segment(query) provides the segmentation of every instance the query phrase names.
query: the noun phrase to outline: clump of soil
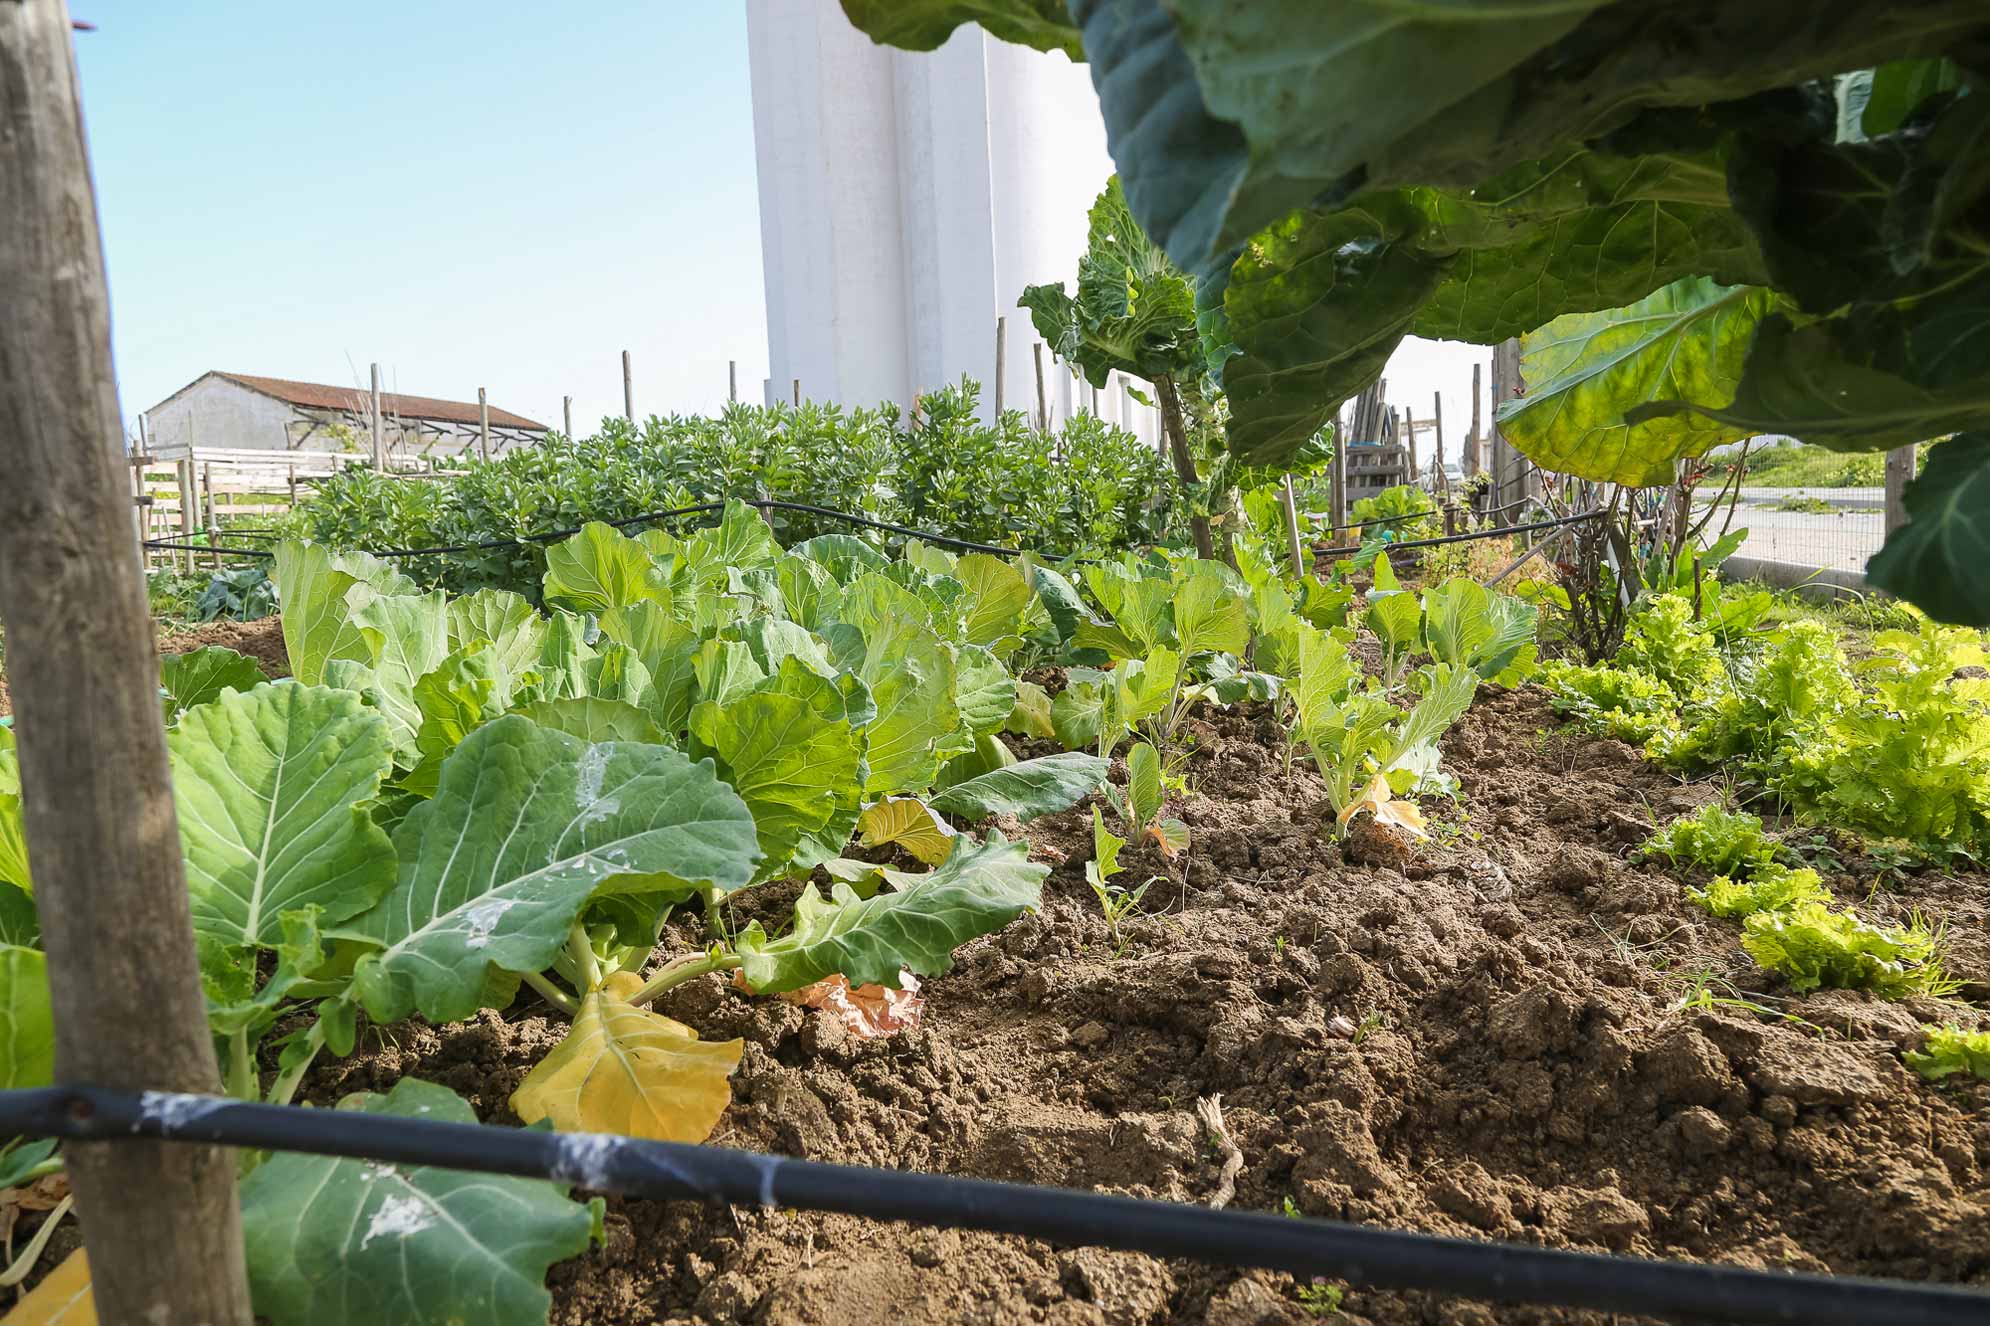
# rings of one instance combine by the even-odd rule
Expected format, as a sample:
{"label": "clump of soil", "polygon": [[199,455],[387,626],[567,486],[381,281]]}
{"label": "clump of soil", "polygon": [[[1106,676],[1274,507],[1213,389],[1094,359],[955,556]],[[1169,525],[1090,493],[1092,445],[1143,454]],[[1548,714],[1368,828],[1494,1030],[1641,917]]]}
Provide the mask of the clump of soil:
{"label": "clump of soil", "polygon": [[[1088,806],[1004,829],[1051,867],[1042,912],[962,949],[953,972],[928,980],[922,1028],[887,1040],[854,1040],[832,1014],[745,996],[715,977],[673,991],[660,1010],[711,1037],[743,1037],[746,1049],[716,1144],[858,1163],[1203,1202],[1218,1188],[1222,1158],[1193,1114],[1197,1098],[1217,1094],[1245,1162],[1233,1205],[1471,1237],[1653,1256],[1990,1284],[1990,1085],[1926,1086],[1900,1062],[1924,1021],[1978,1020],[1970,1007],[1829,993],[1796,999],[1740,953],[1737,928],[1689,906],[1677,877],[1625,858],[1653,824],[1712,799],[1712,787],[1676,781],[1623,745],[1559,732],[1540,692],[1488,690],[1444,742],[1462,801],[1428,807],[1438,836],[1399,867],[1350,863],[1333,837],[1323,785],[1309,770],[1282,771],[1277,728],[1265,714],[1232,711],[1196,722],[1180,813],[1195,835],[1189,853],[1165,862],[1150,845],[1128,845],[1126,881],[1156,880],[1116,951],[1082,875],[1092,842]],[[555,1323],[985,1323],[1244,1326],[1312,1320],[1289,1277],[799,1212],[610,1200],[607,1246],[554,1269]],[[566,1028],[543,1004],[528,1002],[443,1029],[412,1022],[367,1035],[363,1054],[315,1068],[306,1093],[320,1103],[416,1075],[457,1089],[491,1122],[511,1122],[509,1094]],[[1960,936],[1990,909],[1990,877],[1976,874],[1898,880],[1884,905],[1953,918],[1953,965],[1977,998],[1990,991],[1990,950]],[[1602,1323],[1600,1314],[1350,1290],[1343,1320],[1383,1324]],[[1871,877],[1839,873],[1829,883],[1864,906]],[[789,896],[753,904],[771,918]],[[666,947],[699,943],[688,926]]]}

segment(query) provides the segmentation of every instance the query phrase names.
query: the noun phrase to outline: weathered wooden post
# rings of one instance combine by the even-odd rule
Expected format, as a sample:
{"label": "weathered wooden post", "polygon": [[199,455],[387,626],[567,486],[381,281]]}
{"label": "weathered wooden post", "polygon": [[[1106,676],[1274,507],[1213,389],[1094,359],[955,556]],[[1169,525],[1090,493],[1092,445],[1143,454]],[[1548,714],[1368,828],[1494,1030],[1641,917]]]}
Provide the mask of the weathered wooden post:
{"label": "weathered wooden post", "polygon": [[[118,474],[122,450],[102,254],[71,55],[69,14],[62,0],[0,3],[0,283],[8,313],[0,322],[0,599],[25,796],[24,821],[51,987],[58,1081],[134,1090],[217,1092],[221,1085],[201,991],[157,689],[158,673],[143,581],[133,566]],[[211,1146],[132,1140],[66,1144],[63,1156],[88,1244],[96,1319],[119,1326],[250,1326],[233,1153]],[[120,941],[104,943],[106,918],[115,918]]]}
{"label": "weathered wooden post", "polygon": [[1006,397],[1006,316],[998,316],[995,339],[995,366],[994,411],[998,423],[1005,407]]}
{"label": "weathered wooden post", "polygon": [[489,428],[489,415],[486,388],[478,387],[479,422],[479,449],[480,459],[489,460],[491,455]]}
{"label": "weathered wooden post", "polygon": [[1461,468],[1465,477],[1471,478],[1481,472],[1481,402],[1480,397],[1482,382],[1481,365],[1476,363],[1473,367],[1472,384],[1472,419],[1470,432],[1464,445]]}
{"label": "weathered wooden post", "polygon": [[729,360],[728,374],[729,378],[729,402],[738,403],[737,360]]}
{"label": "weathered wooden post", "polygon": [[380,367],[377,362],[371,365],[371,391],[370,395],[371,433],[373,460],[376,470],[385,472],[386,466],[382,412]]}
{"label": "weathered wooden post", "polygon": [[1908,523],[1905,501],[1905,491],[1908,484],[1915,476],[1918,444],[1910,444],[1885,453],[1885,496],[1884,511],[1885,533],[1888,538]]}
{"label": "weathered wooden post", "polygon": [[1339,546],[1348,515],[1347,486],[1347,453],[1350,435],[1348,428],[1340,426],[1337,420],[1332,458],[1330,464],[1330,486],[1329,519],[1333,531],[1331,537],[1334,544]]}
{"label": "weathered wooden post", "polygon": [[1043,345],[1040,341],[1033,344],[1033,354],[1039,431],[1046,434],[1049,432],[1049,415],[1042,356]]}
{"label": "weathered wooden post", "polygon": [[573,439],[573,430],[571,410],[572,406],[572,399],[571,395],[564,395],[563,400],[563,435],[570,443]]}
{"label": "weathered wooden post", "polygon": [[[219,516],[214,489],[211,463],[204,463],[200,470],[200,479],[203,525],[211,548],[219,542]],[[220,553],[211,553],[210,564],[216,570],[221,569],[222,561]]]}
{"label": "weathered wooden post", "polygon": [[196,568],[195,535],[196,506],[194,462],[190,454],[176,463],[176,475],[179,496],[180,540],[185,546],[182,550],[185,573],[192,576]]}
{"label": "weathered wooden post", "polygon": [[802,400],[800,382],[798,377],[792,380],[792,400],[795,408],[799,409]]}
{"label": "weathered wooden post", "polygon": [[1295,579],[1304,579],[1310,570],[1305,561],[1296,507],[1296,499],[1292,478],[1288,472],[1284,477],[1280,493],[1280,497],[1289,549]]}
{"label": "weathered wooden post", "polygon": [[632,425],[635,421],[633,403],[633,389],[632,368],[630,352],[625,349],[622,353],[622,363],[625,406],[625,419]]}
{"label": "weathered wooden post", "polygon": [[1442,410],[1442,393],[1434,392],[1434,409],[1432,423],[1434,435],[1435,455],[1435,487],[1440,491],[1449,493],[1448,479],[1444,467],[1445,445],[1444,440]]}

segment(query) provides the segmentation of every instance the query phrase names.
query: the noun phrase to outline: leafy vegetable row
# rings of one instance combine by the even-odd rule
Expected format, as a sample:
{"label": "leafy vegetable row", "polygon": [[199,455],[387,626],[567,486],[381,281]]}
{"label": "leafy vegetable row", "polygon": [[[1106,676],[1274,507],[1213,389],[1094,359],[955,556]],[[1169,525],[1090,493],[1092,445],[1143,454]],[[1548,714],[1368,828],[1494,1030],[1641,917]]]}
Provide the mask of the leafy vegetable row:
{"label": "leafy vegetable row", "polygon": [[[273,570],[293,678],[269,684],[248,658],[213,647],[163,660],[162,694],[202,977],[231,1094],[292,1102],[316,1059],[353,1051],[361,1019],[459,1021],[532,990],[571,1021],[566,1035],[522,1080],[509,1102],[519,1118],[569,1130],[700,1141],[720,1122],[743,1043],[710,1041],[652,1008],[675,985],[723,972],[748,996],[805,991],[823,982],[890,987],[948,969],[957,946],[1037,906],[1046,869],[993,829],[979,839],[960,825],[1067,809],[1103,786],[1110,758],[1129,739],[1126,787],[1105,787],[1127,837],[1108,834],[1096,809],[1096,882],[1115,928],[1130,895],[1111,883],[1118,841],[1153,839],[1166,855],[1187,846],[1187,828],[1164,816],[1166,763],[1180,755],[1180,719],[1195,703],[1274,702],[1333,789],[1336,808],[1418,826],[1407,792],[1444,787],[1435,743],[1484,677],[1518,678],[1531,662],[1533,610],[1464,582],[1412,597],[1379,565],[1364,619],[1386,644],[1386,676],[1369,679],[1349,656],[1351,589],[1341,580],[1290,585],[1255,534],[1238,537],[1239,569],[1176,554],[1124,555],[1067,577],[1032,560],[949,555],[914,543],[895,561],[848,534],[821,535],[784,550],[756,511],[734,502],[714,529],[630,538],[600,523],[547,550],[540,609],[509,591],[428,592],[377,558],[283,543]],[[243,1187],[257,1309],[279,1323],[325,1320],[331,1302],[384,1321],[544,1320],[544,1267],[580,1249],[594,1218],[556,1186],[282,1155],[259,1160]],[[0,1085],[47,1082],[54,1050],[10,732],[0,732],[0,1000],[17,1032],[0,1050]],[[725,901],[764,883],[804,880],[785,926],[729,925]],[[469,1108],[443,1088],[410,1081],[353,1107],[468,1120]],[[681,908],[704,922],[701,942],[657,955],[667,919]],[[14,1146],[0,1169],[25,1176],[60,1165],[49,1146]],[[1015,675],[1031,661],[1066,665],[1058,695]],[[1003,730],[1072,748],[1017,761]]]}
{"label": "leafy vegetable row", "polygon": [[1559,661],[1544,665],[1542,679],[1555,694],[1557,707],[1590,729],[1642,744],[1652,756],[1689,772],[1733,770],[1805,817],[1876,839],[1904,840],[1935,857],[1981,855],[1990,845],[1990,684],[1980,674],[1987,657],[1980,633],[1922,620],[1917,631],[1888,630],[1872,638],[1872,655],[1854,667],[1827,626],[1813,622],[1789,622],[1765,637],[1752,630],[1769,606],[1766,594],[1743,594],[1704,585],[1700,614],[1680,595],[1656,595],[1633,617],[1620,656],[1610,665],[1585,666]]}

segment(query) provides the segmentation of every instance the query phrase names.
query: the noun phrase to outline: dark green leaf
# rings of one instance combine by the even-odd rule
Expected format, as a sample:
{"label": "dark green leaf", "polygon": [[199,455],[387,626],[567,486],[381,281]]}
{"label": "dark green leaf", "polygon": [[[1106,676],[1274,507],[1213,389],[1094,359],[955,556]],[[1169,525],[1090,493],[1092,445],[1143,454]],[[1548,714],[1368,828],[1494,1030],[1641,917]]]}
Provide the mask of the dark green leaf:
{"label": "dark green leaf", "polygon": [[1893,533],[1867,566],[1867,578],[1875,585],[1911,601],[1939,621],[1990,628],[1990,489],[1990,431],[1964,433],[1934,446],[1921,475],[1908,485],[1905,496],[1909,524]]}

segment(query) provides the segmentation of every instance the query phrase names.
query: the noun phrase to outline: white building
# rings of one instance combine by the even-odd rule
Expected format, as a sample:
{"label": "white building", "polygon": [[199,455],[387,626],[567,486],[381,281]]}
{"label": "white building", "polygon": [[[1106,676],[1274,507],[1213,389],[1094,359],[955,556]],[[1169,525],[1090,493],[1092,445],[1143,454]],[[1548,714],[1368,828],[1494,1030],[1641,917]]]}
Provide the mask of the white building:
{"label": "white building", "polygon": [[[282,450],[338,450],[342,444],[371,448],[371,398],[369,390],[215,371],[203,375],[145,412],[146,436],[152,445]],[[391,457],[476,451],[481,427],[479,404],[383,392],[381,406],[384,442]],[[488,411],[492,454],[511,446],[537,443],[548,431],[546,425],[491,405]]]}
{"label": "white building", "polygon": [[[768,400],[788,398],[797,379],[804,397],[853,405],[900,402],[968,375],[983,383],[983,416],[993,416],[997,318],[1007,318],[1004,402],[1009,409],[1035,410],[1034,327],[1016,301],[1028,284],[1075,280],[1091,203],[1113,171],[1090,73],[1061,54],[1040,53],[965,25],[937,52],[914,53],[876,45],[849,23],[837,0],[746,0],[769,337]],[[1045,348],[1045,378],[1053,423],[1084,407],[1155,440],[1156,412],[1133,401],[1117,381],[1095,398]]]}

